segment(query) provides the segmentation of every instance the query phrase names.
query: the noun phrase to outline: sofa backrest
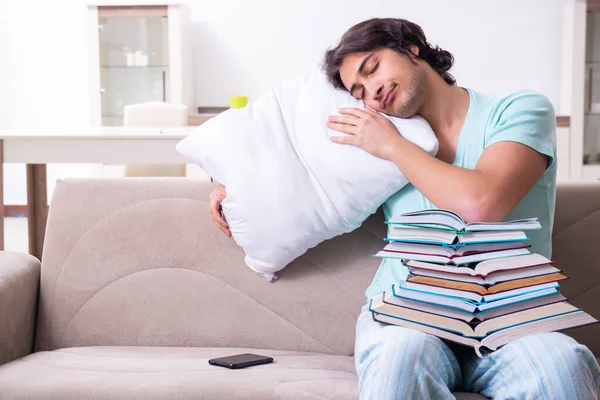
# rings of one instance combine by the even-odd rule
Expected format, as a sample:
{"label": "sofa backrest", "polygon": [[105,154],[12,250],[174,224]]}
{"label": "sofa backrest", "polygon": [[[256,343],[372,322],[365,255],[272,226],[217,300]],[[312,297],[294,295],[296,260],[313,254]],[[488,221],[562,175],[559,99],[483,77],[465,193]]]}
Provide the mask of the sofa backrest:
{"label": "sofa backrest", "polygon": [[[385,227],[381,213],[375,214],[354,232],[332,239],[312,249],[278,274],[281,279],[271,284],[245,266],[243,252],[214,226],[208,213],[208,195],[213,188],[211,184],[187,178],[128,178],[124,179],[70,179],[57,181],[50,209],[43,257],[36,343],[36,351],[78,346],[108,345],[270,348],[347,355],[353,354],[355,321],[365,300],[364,293],[378,266],[378,260],[370,256],[382,247]],[[600,264],[595,253],[600,244],[600,184],[560,185],[558,191],[554,241],[556,262],[571,278],[563,284],[563,291],[575,303],[600,318],[600,306],[596,300],[600,294]],[[600,328],[594,325],[568,332],[600,354]]]}
{"label": "sofa backrest", "polygon": [[42,264],[39,313],[36,340],[36,351],[77,346],[109,345],[237,347],[282,349],[352,355],[356,317],[365,301],[364,292],[379,263],[370,256],[381,247],[385,229],[382,216],[377,214],[353,233],[336,238],[313,249],[278,274],[280,279],[271,284],[249,269],[244,262],[244,253],[214,225],[208,212],[208,195],[213,188],[211,184],[188,178],[125,178],[121,179],[75,179],[59,180],[55,187],[49,212]]}
{"label": "sofa backrest", "polygon": [[[596,318],[600,320],[600,182],[583,182],[579,183],[562,183],[557,186],[556,206],[553,233],[553,250],[552,259],[556,261],[556,265],[569,279],[561,282],[561,291],[567,298],[569,302],[581,308]],[[590,348],[596,356],[600,358],[600,323],[587,326],[571,329],[564,332]]]}

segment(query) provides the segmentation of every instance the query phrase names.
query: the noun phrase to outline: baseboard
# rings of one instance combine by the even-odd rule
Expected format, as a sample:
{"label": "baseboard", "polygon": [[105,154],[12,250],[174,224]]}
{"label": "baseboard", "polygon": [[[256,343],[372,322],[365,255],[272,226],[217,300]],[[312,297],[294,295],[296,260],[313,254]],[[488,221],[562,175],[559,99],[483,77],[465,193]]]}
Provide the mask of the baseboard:
{"label": "baseboard", "polygon": [[4,216],[7,217],[26,217],[27,215],[27,206],[25,205],[5,205],[4,208]]}

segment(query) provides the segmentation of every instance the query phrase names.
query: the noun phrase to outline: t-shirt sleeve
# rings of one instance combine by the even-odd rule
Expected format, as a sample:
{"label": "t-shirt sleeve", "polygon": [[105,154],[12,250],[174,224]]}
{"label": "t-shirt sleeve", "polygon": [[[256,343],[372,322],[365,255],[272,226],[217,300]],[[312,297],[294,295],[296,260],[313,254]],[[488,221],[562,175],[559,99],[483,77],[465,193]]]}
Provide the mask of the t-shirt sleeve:
{"label": "t-shirt sleeve", "polygon": [[521,143],[548,157],[547,169],[554,164],[556,155],[556,119],[554,109],[549,99],[541,93],[530,90],[523,90],[504,97],[496,104],[492,119],[486,133],[485,148],[499,142],[508,141]]}

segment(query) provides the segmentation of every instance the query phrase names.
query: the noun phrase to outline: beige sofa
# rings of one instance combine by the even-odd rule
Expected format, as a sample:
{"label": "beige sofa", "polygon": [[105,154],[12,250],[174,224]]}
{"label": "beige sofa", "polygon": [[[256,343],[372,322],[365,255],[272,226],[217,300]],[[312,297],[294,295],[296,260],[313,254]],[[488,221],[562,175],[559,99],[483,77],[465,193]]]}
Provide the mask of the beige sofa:
{"label": "beige sofa", "polygon": [[[365,300],[363,294],[379,263],[370,255],[382,246],[385,229],[381,214],[374,215],[360,229],[314,248],[279,274],[281,280],[270,284],[244,266],[242,251],[213,225],[209,216],[207,199],[212,186],[186,178],[134,178],[110,180],[59,180],[52,198],[42,264],[27,254],[0,252],[0,399],[332,399],[354,399],[358,397],[353,358],[355,320]],[[559,186],[554,237],[555,260],[570,278],[562,286],[565,294],[575,303],[600,318],[600,260],[600,184]],[[271,356],[276,360],[273,364],[234,371],[208,365],[207,359],[248,351]],[[594,325],[567,332],[600,354],[600,326]],[[460,394],[459,399],[478,399],[480,395]]]}

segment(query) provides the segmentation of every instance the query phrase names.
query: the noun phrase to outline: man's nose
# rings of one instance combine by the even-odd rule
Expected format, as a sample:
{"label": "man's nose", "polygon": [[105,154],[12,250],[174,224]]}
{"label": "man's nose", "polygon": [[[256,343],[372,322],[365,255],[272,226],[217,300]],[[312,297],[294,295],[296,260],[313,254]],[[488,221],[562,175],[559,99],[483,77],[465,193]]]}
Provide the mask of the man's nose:
{"label": "man's nose", "polygon": [[372,99],[376,101],[378,101],[382,100],[382,98],[384,91],[384,87],[383,83],[375,82],[370,89],[372,90],[368,89],[369,93],[372,93]]}

